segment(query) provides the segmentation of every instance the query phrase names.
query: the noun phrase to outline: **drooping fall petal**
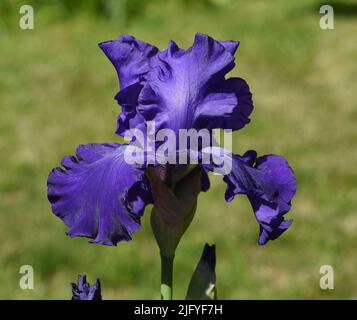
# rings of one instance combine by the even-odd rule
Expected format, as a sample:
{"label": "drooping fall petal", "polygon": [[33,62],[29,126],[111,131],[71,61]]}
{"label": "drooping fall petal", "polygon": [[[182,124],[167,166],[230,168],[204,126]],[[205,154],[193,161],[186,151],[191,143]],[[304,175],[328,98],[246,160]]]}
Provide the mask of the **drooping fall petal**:
{"label": "drooping fall petal", "polygon": [[151,193],[144,172],[126,163],[124,157],[125,145],[107,143],[105,144],[94,144],[82,145],[77,148],[77,157],[67,156],[62,161],[63,168],[58,167],[52,170],[48,179],[48,198],[52,205],[52,212],[63,220],[70,229],[66,233],[72,237],[81,236],[91,238],[93,242],[108,245],[116,245],[119,241],[131,239],[133,233],[140,229],[140,218],[147,203],[151,202]]}

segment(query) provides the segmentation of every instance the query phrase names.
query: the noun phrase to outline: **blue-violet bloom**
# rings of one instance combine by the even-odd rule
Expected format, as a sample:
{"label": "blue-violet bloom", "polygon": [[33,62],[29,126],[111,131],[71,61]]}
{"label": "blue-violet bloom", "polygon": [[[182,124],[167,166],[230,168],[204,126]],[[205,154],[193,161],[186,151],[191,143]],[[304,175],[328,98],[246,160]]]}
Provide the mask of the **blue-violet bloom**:
{"label": "blue-violet bloom", "polygon": [[[145,131],[147,121],[155,121],[157,131],[166,127],[177,133],[181,129],[222,129],[239,130],[250,122],[249,117],[253,109],[252,94],[245,80],[235,77],[226,78],[226,74],[235,67],[234,55],[239,45],[239,41],[217,41],[205,34],[196,34],[193,46],[186,50],[180,48],[171,40],[167,49],[161,51],[154,46],[124,34],[117,40],[104,42],[99,45],[116,69],[120,83],[120,90],[115,97],[122,109],[117,121],[117,134],[123,137],[128,130],[135,128]],[[48,180],[48,198],[52,205],[52,212],[64,221],[69,228],[67,232],[71,237],[82,236],[90,238],[92,242],[108,245],[116,245],[119,241],[130,240],[132,236],[140,227],[140,219],[147,205],[154,202],[149,182],[144,168],[128,164],[123,157],[128,144],[108,143],[96,143],[78,146],[76,156],[66,156],[62,161],[62,167],[55,168],[50,174]],[[285,220],[284,215],[291,209],[291,202],[296,190],[296,180],[293,172],[287,161],[280,155],[266,155],[258,157],[255,151],[249,150],[243,156],[230,154],[233,169],[222,178],[227,185],[225,197],[226,201],[232,201],[236,194],[246,194],[251,204],[260,229],[258,244],[262,245],[280,236],[291,224],[292,220]],[[208,172],[214,170],[214,164],[201,164],[203,172],[202,179],[202,190],[206,191],[209,187]]]}

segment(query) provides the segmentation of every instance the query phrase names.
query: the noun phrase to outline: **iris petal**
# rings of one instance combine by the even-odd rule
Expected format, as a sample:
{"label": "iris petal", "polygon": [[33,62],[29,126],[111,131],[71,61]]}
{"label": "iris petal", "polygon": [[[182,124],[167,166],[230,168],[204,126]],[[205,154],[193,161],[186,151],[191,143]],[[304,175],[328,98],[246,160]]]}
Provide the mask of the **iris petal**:
{"label": "iris petal", "polygon": [[115,98],[122,107],[122,111],[118,118],[116,132],[123,137],[127,129],[139,127],[143,129],[147,120],[155,120],[157,131],[163,128],[169,128],[174,130],[194,128],[198,129],[203,128],[211,129],[216,128],[223,128],[237,130],[249,123],[249,116],[253,109],[253,105],[249,88],[245,81],[239,78],[225,79],[225,74],[234,67],[234,55],[239,45],[239,41],[217,41],[206,35],[197,34],[193,46],[187,50],[180,49],[174,42],[170,41],[168,48],[161,53],[156,47],[127,35],[121,36],[118,40],[105,42],[98,44],[113,64],[118,74],[121,89]]}
{"label": "iris petal", "polygon": [[138,110],[146,120],[156,120],[156,129],[169,128],[177,132],[179,129],[202,128],[212,129],[219,128],[236,130],[241,128],[249,122],[248,118],[253,108],[249,87],[243,79],[235,78],[226,80],[223,76],[234,67],[234,58],[232,54],[235,50],[235,46],[228,42],[224,45],[206,35],[197,33],[193,46],[186,51],[179,49],[175,43],[171,41],[168,50],[158,54],[158,63],[146,76],[146,81],[140,94]]}
{"label": "iris petal", "polygon": [[131,239],[132,234],[140,228],[140,218],[143,213],[146,204],[151,203],[151,195],[144,172],[127,164],[124,159],[125,145],[110,143],[105,144],[94,144],[82,145],[77,148],[77,157],[66,156],[62,162],[63,168],[55,168],[50,174],[48,180],[48,198],[52,205],[52,210],[55,215],[62,219],[69,228],[67,232],[71,237],[82,236],[93,239],[92,242],[108,245],[116,245],[119,241]]}
{"label": "iris petal", "polygon": [[116,133],[121,136],[124,136],[126,131],[131,128],[136,128],[141,129],[141,131],[145,132],[145,121],[142,115],[137,112],[138,101],[139,95],[143,86],[142,84],[138,82],[123,89],[118,92],[115,98],[122,107],[122,110],[117,119],[117,128]]}
{"label": "iris petal", "polygon": [[252,94],[246,81],[240,78],[230,78],[226,80],[224,78],[207,89],[206,96],[202,101],[197,111],[198,116],[195,125],[197,129],[204,128],[210,129],[219,128],[237,130],[242,128],[250,122],[249,116],[253,110]]}
{"label": "iris petal", "polygon": [[107,41],[100,43],[99,46],[113,64],[117,72],[121,89],[123,89],[133,84],[141,81],[143,77],[151,68],[152,63],[156,60],[156,56],[158,52],[157,48],[143,41],[137,39],[129,35],[122,35],[117,40]]}
{"label": "iris petal", "polygon": [[137,114],[136,109],[138,102],[138,97],[142,87],[141,82],[143,82],[148,71],[149,72],[157,59],[158,49],[154,46],[139,40],[129,35],[122,35],[118,40],[102,42],[99,45],[114,66],[117,72],[120,84],[120,92],[114,97],[122,107],[122,111],[117,120],[117,135],[124,136],[125,129],[134,128],[139,125],[143,125],[144,120],[140,114]]}
{"label": "iris petal", "polygon": [[286,230],[290,227],[292,220],[284,220],[284,215],[291,209],[291,201],[296,191],[296,180],[293,171],[287,162],[282,156],[270,155],[255,158],[257,153],[250,151],[241,158],[234,155],[232,171],[230,174],[226,175],[224,179],[227,183],[226,200],[231,201],[236,193],[245,193],[248,197],[252,205],[257,220],[260,226],[259,244],[263,245],[270,240],[276,239]]}
{"label": "iris petal", "polygon": [[[284,220],[284,215],[291,209],[291,201],[296,191],[296,180],[293,171],[284,157],[276,155],[268,155],[257,158],[257,153],[253,150],[246,152],[243,156],[233,155],[222,149],[218,148],[213,152],[215,156],[223,156],[232,163],[229,171],[222,171],[227,187],[225,197],[228,202],[232,201],[235,195],[239,194],[243,194],[247,195],[255,212],[255,216],[260,226],[259,244],[263,245],[270,240],[274,240],[290,227],[292,220]],[[208,165],[204,165],[207,169],[211,170],[220,166]]]}
{"label": "iris petal", "polygon": [[218,41],[227,51],[233,55],[234,55],[239,46],[240,42],[238,41]]}

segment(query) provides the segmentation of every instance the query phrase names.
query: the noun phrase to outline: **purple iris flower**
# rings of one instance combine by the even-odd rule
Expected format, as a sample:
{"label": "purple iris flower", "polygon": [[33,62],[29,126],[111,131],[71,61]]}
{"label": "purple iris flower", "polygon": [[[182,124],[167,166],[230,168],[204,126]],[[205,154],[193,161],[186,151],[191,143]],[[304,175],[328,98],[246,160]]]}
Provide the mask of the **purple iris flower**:
{"label": "purple iris flower", "polygon": [[[234,55],[240,43],[236,41],[217,41],[207,35],[197,34],[192,47],[186,50],[181,49],[172,40],[166,50],[162,51],[151,45],[128,35],[121,36],[118,40],[104,42],[99,45],[116,69],[120,83],[120,90],[115,97],[122,109],[117,121],[117,134],[123,136],[129,130],[135,128],[145,131],[148,121],[155,121],[156,131],[167,128],[177,133],[181,129],[224,129],[239,130],[249,123],[249,117],[253,109],[252,95],[246,82],[240,78],[227,78],[226,74],[235,67]],[[131,239],[133,234],[140,228],[140,220],[146,205],[154,202],[149,182],[144,168],[128,164],[123,157],[128,144],[103,143],[82,145],[77,148],[77,157],[67,156],[62,161],[63,168],[55,168],[50,174],[48,180],[48,196],[54,214],[62,219],[69,228],[68,235],[89,237],[92,242],[108,245],[116,245],[119,241]],[[284,219],[284,215],[290,210],[291,202],[296,190],[296,181],[292,169],[282,156],[268,155],[257,157],[256,151],[248,151],[242,156],[230,154],[233,169],[223,177],[227,185],[225,197],[228,202],[237,194],[247,194],[260,227],[259,244],[263,244],[280,236],[290,226],[292,221]],[[206,191],[209,187],[208,173],[216,167],[210,164],[202,164],[201,190]],[[180,171],[181,165],[170,165],[170,171]]]}
{"label": "purple iris flower", "polygon": [[79,275],[78,277],[77,284],[73,283],[71,283],[72,287],[72,300],[102,300],[101,292],[101,288],[99,279],[97,279],[96,284],[92,286],[88,283],[87,284],[86,276],[84,275]]}

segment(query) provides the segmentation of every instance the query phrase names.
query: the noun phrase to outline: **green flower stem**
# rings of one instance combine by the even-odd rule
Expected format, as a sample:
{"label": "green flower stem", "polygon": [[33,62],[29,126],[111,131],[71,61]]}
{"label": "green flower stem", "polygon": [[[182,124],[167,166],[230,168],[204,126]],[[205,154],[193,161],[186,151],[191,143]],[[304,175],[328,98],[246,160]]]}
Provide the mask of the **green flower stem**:
{"label": "green flower stem", "polygon": [[173,282],[173,268],[174,256],[165,256],[162,254],[160,254],[161,258],[161,299],[164,300],[172,300]]}

